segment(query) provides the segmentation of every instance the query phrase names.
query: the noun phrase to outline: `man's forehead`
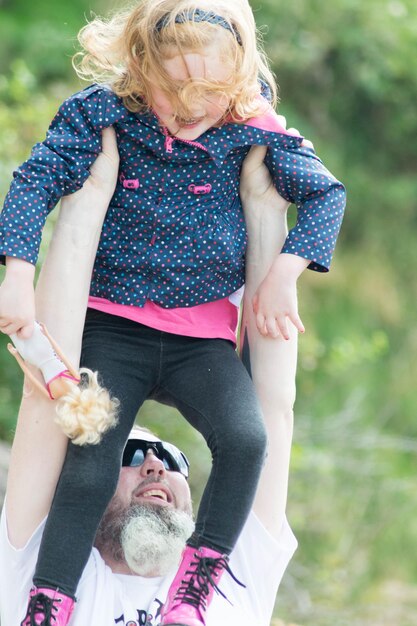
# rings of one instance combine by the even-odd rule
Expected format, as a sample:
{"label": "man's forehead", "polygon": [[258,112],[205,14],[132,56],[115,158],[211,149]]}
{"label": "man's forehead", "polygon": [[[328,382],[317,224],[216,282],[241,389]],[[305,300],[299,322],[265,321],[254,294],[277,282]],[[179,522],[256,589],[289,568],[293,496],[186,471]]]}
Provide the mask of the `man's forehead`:
{"label": "man's forehead", "polygon": [[152,442],[157,442],[162,441],[158,437],[154,435],[154,434],[144,430],[141,430],[137,428],[136,428],[131,431],[129,436],[129,440],[144,440]]}

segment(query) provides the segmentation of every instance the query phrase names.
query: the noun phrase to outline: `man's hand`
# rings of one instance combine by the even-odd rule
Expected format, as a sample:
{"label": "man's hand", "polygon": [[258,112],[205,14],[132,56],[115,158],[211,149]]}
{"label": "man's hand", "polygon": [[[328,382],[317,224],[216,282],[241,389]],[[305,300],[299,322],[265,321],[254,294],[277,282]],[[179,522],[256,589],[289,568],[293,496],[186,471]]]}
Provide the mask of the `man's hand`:
{"label": "man's hand", "polygon": [[102,130],[102,151],[96,160],[90,168],[90,176],[87,180],[86,185],[92,185],[97,193],[104,193],[111,198],[114,192],[117,180],[119,163],[119,155],[117,147],[116,134],[114,128],[110,127]]}
{"label": "man's hand", "polygon": [[119,156],[116,139],[116,134],[113,128],[109,127],[102,131],[102,150],[95,161],[90,168],[90,176],[85,182],[82,189],[66,197],[67,200],[74,204],[78,202],[78,197],[81,196],[85,199],[88,193],[94,199],[94,203],[100,202],[104,199],[108,204],[114,192],[117,180],[119,161]]}
{"label": "man's hand", "polygon": [[[264,162],[267,150],[266,146],[257,145],[259,146],[252,146],[242,165],[240,185],[240,195],[243,204],[260,200],[276,202],[279,197],[273,185],[271,176]],[[286,211],[288,203],[282,201]]]}
{"label": "man's hand", "polygon": [[[266,204],[273,204],[277,210],[286,211],[289,205],[278,193],[273,184],[271,176],[264,162],[267,150],[267,146],[252,146],[242,165],[240,185],[240,196],[245,207],[248,202],[251,205],[256,203],[260,210]],[[286,129],[286,118],[279,114],[277,118],[281,125]],[[295,136],[300,136],[300,132],[296,128],[291,128],[286,131]],[[313,149],[313,144],[308,140],[304,139],[302,145]]]}

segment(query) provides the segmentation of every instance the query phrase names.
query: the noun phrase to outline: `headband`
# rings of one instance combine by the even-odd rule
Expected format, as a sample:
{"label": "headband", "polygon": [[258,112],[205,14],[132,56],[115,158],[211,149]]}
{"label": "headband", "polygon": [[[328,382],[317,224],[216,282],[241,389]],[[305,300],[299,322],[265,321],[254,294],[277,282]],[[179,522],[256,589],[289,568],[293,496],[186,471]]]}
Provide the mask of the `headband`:
{"label": "headband", "polygon": [[[224,18],[211,11],[206,11],[196,8],[198,9],[186,11],[177,15],[176,16],[174,21],[179,24],[191,21],[196,22],[206,22],[223,27],[234,35],[239,45],[242,46],[242,41],[239,32],[233,24],[232,25]],[[163,28],[166,27],[169,21],[169,15],[167,14],[156,23],[156,30],[159,31]]]}

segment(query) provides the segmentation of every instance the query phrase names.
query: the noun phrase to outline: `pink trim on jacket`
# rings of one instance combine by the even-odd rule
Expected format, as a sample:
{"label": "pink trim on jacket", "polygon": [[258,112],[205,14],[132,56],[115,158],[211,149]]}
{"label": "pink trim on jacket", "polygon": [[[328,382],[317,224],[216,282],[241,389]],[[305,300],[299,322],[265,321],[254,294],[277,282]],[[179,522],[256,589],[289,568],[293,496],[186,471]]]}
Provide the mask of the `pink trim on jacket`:
{"label": "pink trim on jacket", "polygon": [[267,111],[263,115],[257,116],[246,121],[241,125],[248,126],[271,132],[274,132],[290,136],[295,136],[286,130],[279,121],[278,114],[271,108],[273,107],[268,107]]}

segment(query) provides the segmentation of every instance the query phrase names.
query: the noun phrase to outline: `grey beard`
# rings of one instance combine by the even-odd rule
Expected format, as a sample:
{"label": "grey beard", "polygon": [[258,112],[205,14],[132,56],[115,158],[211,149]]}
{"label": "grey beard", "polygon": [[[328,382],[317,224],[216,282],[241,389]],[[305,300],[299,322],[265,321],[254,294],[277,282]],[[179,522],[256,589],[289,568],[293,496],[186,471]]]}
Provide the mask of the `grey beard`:
{"label": "grey beard", "polygon": [[105,513],[98,529],[95,542],[96,547],[115,561],[119,563],[125,562],[134,573],[145,577],[154,576],[163,576],[177,567],[186,541],[191,535],[194,529],[194,523],[189,513],[148,503],[137,505],[131,505],[124,509],[116,498]]}

